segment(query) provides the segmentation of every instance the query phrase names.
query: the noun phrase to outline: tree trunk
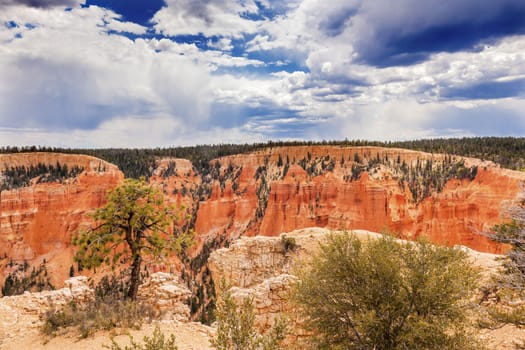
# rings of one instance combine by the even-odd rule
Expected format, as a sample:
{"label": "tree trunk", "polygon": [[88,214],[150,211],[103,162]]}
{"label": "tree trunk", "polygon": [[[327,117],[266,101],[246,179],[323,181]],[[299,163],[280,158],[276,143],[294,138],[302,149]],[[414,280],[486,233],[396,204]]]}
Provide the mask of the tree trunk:
{"label": "tree trunk", "polygon": [[138,291],[138,288],[140,284],[140,274],[141,264],[142,260],[140,255],[137,254],[133,259],[132,265],[132,269],[130,279],[130,283],[128,293],[128,298],[132,300],[136,300]]}

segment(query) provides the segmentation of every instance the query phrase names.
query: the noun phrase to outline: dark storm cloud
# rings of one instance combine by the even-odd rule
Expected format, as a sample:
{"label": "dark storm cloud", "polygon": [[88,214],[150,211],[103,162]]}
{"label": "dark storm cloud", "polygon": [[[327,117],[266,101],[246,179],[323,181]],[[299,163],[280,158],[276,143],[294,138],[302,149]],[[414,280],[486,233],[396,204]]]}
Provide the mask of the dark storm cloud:
{"label": "dark storm cloud", "polygon": [[30,7],[41,8],[46,8],[60,6],[68,7],[72,7],[76,6],[80,2],[73,0],[0,0],[0,7],[16,5],[22,5]]}
{"label": "dark storm cloud", "polygon": [[[525,33],[525,0],[508,0],[488,1],[468,0],[449,2],[438,0],[427,0],[423,1],[403,0],[392,2],[388,0],[363,1],[357,12],[349,12],[347,19],[335,18],[332,23],[347,23],[351,18],[354,25],[349,30],[354,31],[354,46],[362,63],[379,67],[413,64],[425,60],[431,53],[442,52],[473,51],[481,44],[490,44],[503,37]],[[326,34],[331,35],[333,30],[327,27]]]}
{"label": "dark storm cloud", "polygon": [[357,14],[357,8],[349,7],[351,8],[343,8],[336,12],[328,16],[322,20],[319,24],[319,29],[326,33],[327,35],[332,36],[336,36],[341,34],[344,30],[347,23],[350,18]]}
{"label": "dark storm cloud", "polygon": [[502,98],[517,97],[525,95],[525,79],[518,79],[513,81],[493,82],[495,81],[484,82],[464,87],[453,87],[444,89],[441,93],[441,97],[452,99],[497,99]]}

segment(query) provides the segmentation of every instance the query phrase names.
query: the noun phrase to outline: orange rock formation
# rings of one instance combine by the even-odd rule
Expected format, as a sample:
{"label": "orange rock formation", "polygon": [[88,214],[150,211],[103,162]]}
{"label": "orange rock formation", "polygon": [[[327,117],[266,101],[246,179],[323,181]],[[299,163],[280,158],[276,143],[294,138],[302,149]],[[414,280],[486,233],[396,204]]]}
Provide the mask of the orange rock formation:
{"label": "orange rock formation", "polygon": [[[502,169],[492,163],[473,159],[463,159],[465,166],[477,166],[477,173],[474,179],[450,179],[440,191],[432,191],[429,195],[416,204],[407,185],[400,184],[399,171],[394,169],[400,164],[415,167],[430,159],[437,163],[446,157],[406,150],[369,147],[300,146],[294,147],[271,148],[254,153],[224,157],[212,162],[219,162],[218,173],[202,177],[196,173],[190,161],[179,159],[165,159],[160,161],[150,181],[162,189],[171,203],[186,206],[186,213],[192,216],[196,233],[202,243],[220,237],[236,238],[242,235],[261,235],[274,236],[280,233],[313,226],[335,229],[362,229],[378,232],[389,230],[404,238],[414,238],[424,234],[433,241],[451,245],[460,244],[485,252],[501,252],[503,248],[479,234],[504,220],[505,209],[514,204],[521,193],[519,184],[525,180],[525,173]],[[70,245],[72,235],[80,227],[89,223],[88,212],[104,204],[106,192],[124,179],[122,173],[113,165],[92,157],[46,153],[29,153],[25,154],[0,155],[0,168],[41,163],[50,164],[59,163],[84,167],[84,173],[63,183],[43,183],[0,193],[0,283],[5,278],[6,266],[9,260],[36,265],[46,259],[53,281],[59,286],[68,275],[72,260],[73,251]],[[358,177],[350,178],[355,164],[371,164],[374,159],[381,160],[376,166],[360,173]],[[174,161],[176,171],[167,171]]]}
{"label": "orange rock formation", "polygon": [[[375,174],[362,173],[359,179],[354,181],[344,180],[356,156],[361,159],[387,158],[392,162],[404,162],[414,166],[419,161],[430,159],[434,161],[442,160],[445,156],[405,150],[364,147],[355,148],[306,146],[302,147],[273,148],[253,154],[224,157],[219,160],[224,170],[231,164],[243,168],[235,191],[231,191],[231,184],[227,183],[223,191],[217,186],[213,187],[211,198],[199,206],[196,229],[197,233],[204,235],[210,232],[223,233],[235,236],[244,233],[254,235],[258,234],[271,236],[301,228],[318,226],[336,229],[361,229],[379,232],[386,230],[393,232],[404,238],[413,238],[423,235],[435,242],[451,245],[460,244],[485,252],[501,252],[502,248],[478,233],[488,231],[493,225],[502,222],[505,210],[514,203],[521,191],[519,185],[525,178],[525,173],[502,169],[490,162],[484,162],[474,159],[463,159],[466,166],[478,166],[477,176],[471,181],[454,179],[448,181],[441,192],[434,192],[420,203],[415,204],[407,186],[401,186],[392,172],[381,166]],[[255,212],[258,205],[257,188],[260,184],[255,175],[259,166],[266,164],[269,187],[267,206],[262,217],[257,219]],[[311,176],[297,163],[304,158],[321,159],[327,156],[336,161],[334,169],[317,176]],[[279,159],[290,162],[286,176],[282,176],[284,166],[278,167]]]}
{"label": "orange rock formation", "polygon": [[47,153],[29,153],[27,154],[0,155],[0,169],[13,166],[28,166],[40,163],[45,164],[67,164],[70,168],[76,165],[84,168],[83,172],[75,178],[67,180],[63,183],[41,183],[26,187],[0,192],[0,257],[6,257],[1,265],[0,274],[3,283],[3,271],[9,259],[19,263],[25,261],[35,265],[47,260],[52,282],[60,285],[68,275],[72,260],[73,251],[70,245],[72,235],[80,226],[89,224],[88,212],[104,204],[107,191],[112,188],[123,179],[123,175],[116,166],[93,157]]}

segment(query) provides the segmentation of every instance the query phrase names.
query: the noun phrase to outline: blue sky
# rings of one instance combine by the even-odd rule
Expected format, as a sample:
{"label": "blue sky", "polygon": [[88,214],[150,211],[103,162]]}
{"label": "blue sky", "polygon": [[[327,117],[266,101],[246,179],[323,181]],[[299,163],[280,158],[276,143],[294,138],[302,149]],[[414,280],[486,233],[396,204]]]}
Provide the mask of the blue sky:
{"label": "blue sky", "polygon": [[314,140],[353,139],[396,140],[437,137],[480,136],[525,136],[525,2],[521,0],[399,0],[394,3],[390,0],[142,0],[0,0],[0,145],[47,145],[71,147],[149,147],[234,142],[258,142],[268,140]]}

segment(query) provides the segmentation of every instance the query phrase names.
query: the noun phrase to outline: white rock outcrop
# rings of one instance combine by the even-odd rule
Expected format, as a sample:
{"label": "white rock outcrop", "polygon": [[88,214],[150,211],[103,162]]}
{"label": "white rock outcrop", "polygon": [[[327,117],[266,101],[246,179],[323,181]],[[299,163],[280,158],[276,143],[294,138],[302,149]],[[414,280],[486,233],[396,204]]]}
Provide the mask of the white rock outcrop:
{"label": "white rock outcrop", "polygon": [[191,293],[189,289],[179,281],[177,277],[172,274],[162,272],[158,272],[151,275],[150,279],[140,286],[138,293],[138,299],[149,303],[154,309],[157,316],[165,320],[188,321],[190,314],[188,303],[191,297]]}
{"label": "white rock outcrop", "polygon": [[[66,287],[58,290],[35,293],[26,292],[21,295],[4,297],[0,298],[0,349],[3,343],[17,337],[22,337],[29,332],[37,332],[42,323],[41,316],[48,310],[60,307],[74,301],[80,305],[88,301],[94,296],[94,290],[90,287],[88,278],[84,276],[76,276],[65,281]],[[158,316],[165,320],[188,321],[189,317],[189,310],[188,301],[192,293],[180,282],[176,276],[167,273],[157,272],[150,277],[146,282],[139,287],[138,299],[151,305]]]}

